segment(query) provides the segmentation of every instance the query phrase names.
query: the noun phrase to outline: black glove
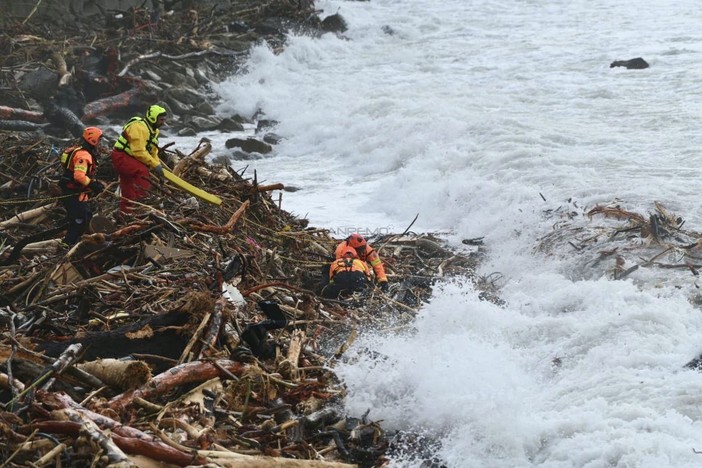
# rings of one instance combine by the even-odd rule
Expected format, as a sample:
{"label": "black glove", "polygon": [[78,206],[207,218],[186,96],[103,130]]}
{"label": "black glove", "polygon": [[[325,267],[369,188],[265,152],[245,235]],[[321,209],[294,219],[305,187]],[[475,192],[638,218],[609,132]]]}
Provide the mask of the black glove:
{"label": "black glove", "polygon": [[162,164],[159,164],[153,168],[153,172],[157,175],[160,180],[163,180],[164,178],[164,170]]}
{"label": "black glove", "polygon": [[95,195],[99,195],[100,193],[104,191],[104,185],[100,182],[96,180],[92,180],[88,185],[88,187],[93,194]]}
{"label": "black glove", "polygon": [[378,287],[382,290],[380,291],[386,292],[388,291],[389,285],[388,281],[383,281],[378,284]]}

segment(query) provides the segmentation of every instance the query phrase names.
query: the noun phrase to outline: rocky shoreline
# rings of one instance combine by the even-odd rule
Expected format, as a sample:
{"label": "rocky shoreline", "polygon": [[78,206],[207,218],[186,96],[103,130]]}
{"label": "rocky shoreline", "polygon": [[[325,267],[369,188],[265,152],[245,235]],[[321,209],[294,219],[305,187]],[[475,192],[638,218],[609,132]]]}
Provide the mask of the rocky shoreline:
{"label": "rocky shoreline", "polygon": [[[116,125],[157,101],[171,111],[166,135],[193,136],[202,131],[241,131],[243,123],[253,123],[249,118],[235,115],[222,118],[215,114],[214,106],[218,98],[212,90],[212,84],[240,71],[252,46],[264,42],[274,51],[284,49],[287,34],[291,31],[313,35],[343,31],[346,23],[337,13],[321,19],[311,0],[293,2],[284,0],[262,2],[241,0],[226,2],[172,2],[172,10],[159,1],[151,8],[133,7],[125,11],[100,11],[92,15],[74,16],[72,21],[62,21],[60,16],[43,22],[38,15],[26,22],[5,16],[2,26],[8,33],[0,37],[0,78],[5,85],[0,90],[0,129],[41,132],[53,138],[78,137],[83,125]],[[259,150],[266,147],[256,146],[248,150]]]}

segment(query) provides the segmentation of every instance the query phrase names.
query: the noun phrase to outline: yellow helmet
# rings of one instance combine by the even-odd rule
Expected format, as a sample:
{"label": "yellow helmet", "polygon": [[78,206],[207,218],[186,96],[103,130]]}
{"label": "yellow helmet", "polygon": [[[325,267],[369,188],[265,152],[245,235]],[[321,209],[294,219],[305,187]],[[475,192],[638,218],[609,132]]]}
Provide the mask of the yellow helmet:
{"label": "yellow helmet", "polygon": [[159,105],[151,105],[148,109],[145,115],[147,121],[151,123],[151,124],[155,124],[160,116],[167,114],[167,110]]}

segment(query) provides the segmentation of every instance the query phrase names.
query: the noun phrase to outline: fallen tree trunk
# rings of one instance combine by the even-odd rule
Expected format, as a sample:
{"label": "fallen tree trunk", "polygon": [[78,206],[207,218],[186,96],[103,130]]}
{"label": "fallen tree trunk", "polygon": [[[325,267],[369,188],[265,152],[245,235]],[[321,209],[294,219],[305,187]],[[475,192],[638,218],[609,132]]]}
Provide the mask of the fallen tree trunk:
{"label": "fallen tree trunk", "polygon": [[46,121],[45,117],[42,112],[31,111],[23,109],[14,108],[0,105],[0,119],[7,120],[21,120],[29,122],[38,123],[45,123]]}
{"label": "fallen tree trunk", "polygon": [[84,114],[81,119],[87,122],[97,117],[112,113],[118,113],[123,110],[129,108],[144,106],[149,99],[148,93],[145,92],[143,86],[138,86],[117,95],[112,96],[88,103],[84,109]]}
{"label": "fallen tree trunk", "polygon": [[47,123],[42,124],[30,122],[22,120],[0,120],[0,130],[11,131],[34,131],[42,129],[48,125]]}
{"label": "fallen tree trunk", "polygon": [[58,106],[53,104],[47,106],[45,113],[46,119],[53,124],[69,131],[76,138],[81,137],[85,126],[78,116],[74,112],[67,108]]}
{"label": "fallen tree trunk", "polygon": [[173,368],[156,376],[146,384],[136,390],[127,392],[117,396],[108,402],[109,407],[116,409],[124,407],[132,403],[135,398],[147,399],[167,392],[179,386],[187,384],[204,382],[216,377],[224,376],[220,368],[237,376],[241,374],[248,366],[239,362],[224,360],[219,360],[216,365],[210,362],[193,361]]}

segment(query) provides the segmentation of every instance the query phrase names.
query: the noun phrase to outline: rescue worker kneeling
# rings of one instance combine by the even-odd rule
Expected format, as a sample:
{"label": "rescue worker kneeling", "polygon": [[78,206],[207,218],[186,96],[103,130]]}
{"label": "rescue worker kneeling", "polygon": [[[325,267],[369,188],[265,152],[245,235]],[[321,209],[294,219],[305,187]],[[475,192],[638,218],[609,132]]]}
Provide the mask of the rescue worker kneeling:
{"label": "rescue worker kneeling", "polygon": [[337,245],[335,252],[335,256],[337,259],[342,257],[344,251],[349,247],[353,248],[359,259],[372,267],[378,287],[384,292],[388,292],[388,279],[382,262],[377,252],[369,245],[364,237],[359,234],[355,233]]}
{"label": "rescue worker kneeling", "polygon": [[330,266],[329,271],[329,282],[321,291],[322,296],[326,298],[336,298],[364,290],[370,287],[371,284],[369,268],[365,262],[359,259],[355,249],[349,246],[342,252],[342,256],[334,261]]}

